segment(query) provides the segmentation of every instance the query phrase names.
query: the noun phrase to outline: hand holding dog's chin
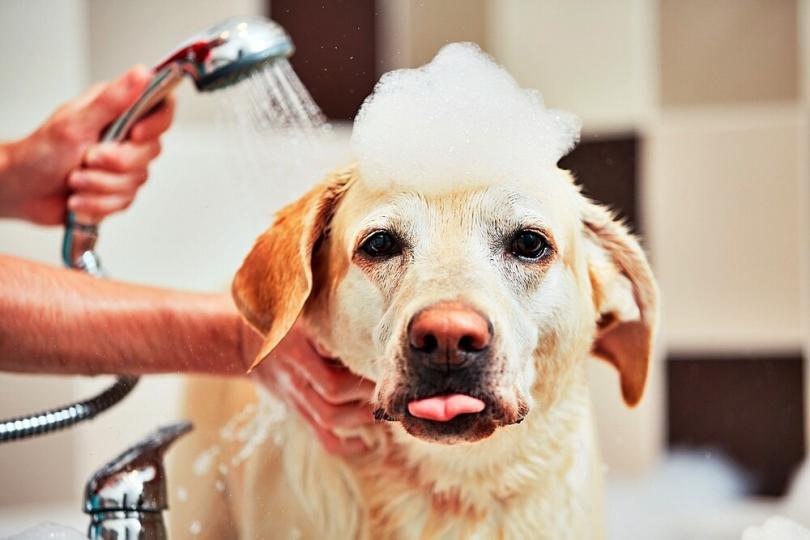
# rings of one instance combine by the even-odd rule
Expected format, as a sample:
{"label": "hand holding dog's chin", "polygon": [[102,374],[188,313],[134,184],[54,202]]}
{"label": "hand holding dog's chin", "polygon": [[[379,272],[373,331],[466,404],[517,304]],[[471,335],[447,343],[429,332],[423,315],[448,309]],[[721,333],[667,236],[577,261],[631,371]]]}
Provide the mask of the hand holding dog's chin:
{"label": "hand holding dog's chin", "polygon": [[[290,331],[267,358],[255,368],[253,375],[275,395],[296,411],[309,424],[327,452],[337,455],[349,455],[361,453],[368,449],[359,437],[341,437],[336,434],[336,430],[349,430],[374,422],[370,402],[374,386],[371,382],[356,375],[321,351],[316,350],[300,321]],[[251,338],[246,339],[247,348],[259,349],[260,339],[256,334]]]}

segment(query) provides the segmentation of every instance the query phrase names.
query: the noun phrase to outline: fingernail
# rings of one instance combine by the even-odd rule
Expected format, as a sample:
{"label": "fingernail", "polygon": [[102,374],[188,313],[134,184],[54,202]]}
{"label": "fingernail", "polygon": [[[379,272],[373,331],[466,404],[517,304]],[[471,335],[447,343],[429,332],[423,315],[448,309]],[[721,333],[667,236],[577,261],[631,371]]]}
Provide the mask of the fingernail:
{"label": "fingernail", "polygon": [[100,159],[101,153],[97,146],[93,146],[88,149],[85,156],[85,160],[84,160],[87,165],[96,165]]}
{"label": "fingernail", "polygon": [[112,142],[107,142],[103,143],[99,143],[89,147],[85,155],[85,165],[96,166],[103,164],[105,154],[109,148],[115,147],[118,143]]}
{"label": "fingernail", "polygon": [[69,210],[74,211],[81,205],[81,196],[77,196],[73,195],[75,196],[70,196],[67,201],[67,206]]}
{"label": "fingernail", "polygon": [[68,183],[69,187],[75,188],[81,188],[84,183],[85,178],[82,172],[78,170],[71,172],[68,179]]}
{"label": "fingernail", "polygon": [[144,80],[146,80],[151,74],[151,70],[143,64],[138,64],[130,68],[132,69],[128,72],[127,81],[127,85],[129,89],[141,86]]}

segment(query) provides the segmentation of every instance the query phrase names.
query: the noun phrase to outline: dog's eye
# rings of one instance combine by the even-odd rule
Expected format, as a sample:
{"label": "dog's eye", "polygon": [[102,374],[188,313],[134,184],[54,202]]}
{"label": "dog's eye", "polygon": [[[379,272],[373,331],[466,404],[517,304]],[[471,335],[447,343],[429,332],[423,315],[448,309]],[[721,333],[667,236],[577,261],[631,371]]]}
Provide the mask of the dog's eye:
{"label": "dog's eye", "polygon": [[523,259],[534,260],[539,260],[548,254],[550,247],[545,237],[537,232],[529,230],[521,230],[515,234],[511,242],[510,249],[511,253],[515,256]]}
{"label": "dog's eye", "polygon": [[387,257],[395,255],[399,253],[401,249],[398,241],[392,234],[386,231],[378,231],[369,236],[362,244],[360,249],[367,255],[371,257]]}

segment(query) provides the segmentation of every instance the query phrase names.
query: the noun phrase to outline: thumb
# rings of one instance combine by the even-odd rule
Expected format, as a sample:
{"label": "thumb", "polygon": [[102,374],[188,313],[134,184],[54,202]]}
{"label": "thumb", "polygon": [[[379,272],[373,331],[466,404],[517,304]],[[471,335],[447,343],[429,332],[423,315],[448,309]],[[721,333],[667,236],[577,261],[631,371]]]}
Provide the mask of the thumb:
{"label": "thumb", "polygon": [[87,126],[100,131],[111,123],[135,101],[147,86],[152,77],[152,71],[142,65],[136,65],[116,79],[112,81],[98,85],[92,89],[80,101],[79,106],[82,111],[82,116]]}

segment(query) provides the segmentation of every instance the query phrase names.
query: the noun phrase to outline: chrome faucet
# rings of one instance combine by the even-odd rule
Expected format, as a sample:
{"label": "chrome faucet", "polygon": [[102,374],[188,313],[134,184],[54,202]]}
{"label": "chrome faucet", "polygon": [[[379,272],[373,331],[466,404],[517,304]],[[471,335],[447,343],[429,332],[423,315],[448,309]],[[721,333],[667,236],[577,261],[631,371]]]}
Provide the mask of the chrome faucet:
{"label": "chrome faucet", "polygon": [[89,514],[91,520],[88,531],[88,539],[96,540],[167,540],[167,534],[162,512],[168,509],[166,474],[163,464],[163,455],[170,445],[193,428],[190,422],[179,422],[159,429],[131,447],[97,471],[89,480],[85,489],[84,512]]}

